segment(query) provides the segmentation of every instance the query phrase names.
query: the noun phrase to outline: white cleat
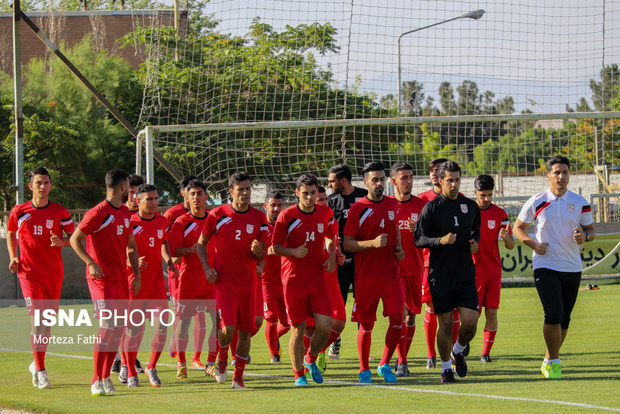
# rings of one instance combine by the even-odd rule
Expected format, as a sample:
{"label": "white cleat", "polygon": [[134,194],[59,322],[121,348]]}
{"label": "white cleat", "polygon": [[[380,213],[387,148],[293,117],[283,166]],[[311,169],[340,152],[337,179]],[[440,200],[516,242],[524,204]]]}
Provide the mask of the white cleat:
{"label": "white cleat", "polygon": [[122,365],[119,372],[119,376],[118,377],[120,382],[124,384],[127,383],[128,379],[128,369],[126,365]]}
{"label": "white cleat", "polygon": [[131,376],[133,377],[129,377],[127,383],[128,388],[133,388],[140,387],[139,381],[137,376]]}
{"label": "white cleat", "polygon": [[38,387],[38,380],[37,375],[36,364],[34,360],[29,366],[29,370],[32,376],[32,383],[33,387]]}
{"label": "white cleat", "polygon": [[101,381],[97,380],[91,386],[91,390],[92,396],[96,397],[101,396],[105,396],[105,394],[106,394]]}
{"label": "white cleat", "polygon": [[145,371],[145,375],[146,374],[149,380],[150,385],[154,387],[161,387],[161,381],[155,368],[150,369],[146,367]]}
{"label": "white cleat", "polygon": [[109,377],[102,380],[101,379],[102,386],[104,390],[105,394],[116,393],[117,391],[114,386],[110,378]]}
{"label": "white cleat", "polygon": [[226,382],[227,376],[227,372],[226,363],[223,363],[219,362],[217,367],[216,367],[214,376],[217,382],[217,383],[222,384]]}
{"label": "white cleat", "polygon": [[36,374],[38,378],[38,388],[41,389],[49,389],[51,386],[46,370],[41,370],[36,373]]}

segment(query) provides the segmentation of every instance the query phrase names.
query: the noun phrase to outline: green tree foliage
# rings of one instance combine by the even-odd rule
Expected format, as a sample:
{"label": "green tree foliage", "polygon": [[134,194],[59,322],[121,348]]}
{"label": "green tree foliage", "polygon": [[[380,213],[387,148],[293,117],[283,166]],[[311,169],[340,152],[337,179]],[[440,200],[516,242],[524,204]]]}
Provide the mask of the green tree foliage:
{"label": "green tree foliage", "polygon": [[[80,187],[85,184],[102,184],[105,172],[112,168],[132,169],[134,165],[135,144],[130,134],[113,119],[91,94],[58,59],[45,60],[32,59],[23,71],[24,121],[24,169],[26,174],[32,168],[43,166],[50,170],[55,185],[54,198],[69,208],[83,208],[90,207],[101,199],[103,192],[101,187]],[[125,61],[102,52],[97,52],[90,38],[86,38],[66,52],[67,56],[98,89],[116,106],[129,115],[129,119],[135,121],[139,113],[141,90],[134,77],[132,69]],[[0,113],[0,130],[4,139],[0,153],[3,160],[10,159],[8,163],[3,162],[3,173],[6,165],[13,165],[14,141],[12,82],[3,82],[0,91],[2,98],[2,109]],[[14,183],[14,174],[3,174],[0,179],[4,187]],[[12,194],[2,193],[6,204],[14,202]]]}

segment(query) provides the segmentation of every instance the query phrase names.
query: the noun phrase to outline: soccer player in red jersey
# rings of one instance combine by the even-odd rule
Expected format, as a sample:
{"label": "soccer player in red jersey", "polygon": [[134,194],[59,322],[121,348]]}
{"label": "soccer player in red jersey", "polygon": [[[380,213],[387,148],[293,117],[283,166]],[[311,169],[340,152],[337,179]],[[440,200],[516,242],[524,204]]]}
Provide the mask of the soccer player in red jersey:
{"label": "soccer player in red jersey", "polygon": [[506,212],[492,203],[494,184],[494,178],[484,174],[476,177],[474,184],[477,203],[481,211],[481,233],[478,252],[473,257],[476,270],[476,280],[479,302],[479,312],[485,307],[485,324],[483,338],[483,348],[480,360],[484,363],[491,362],[490,353],[496,334],[498,326],[497,313],[500,301],[500,296],[502,269],[498,243],[499,239],[503,240],[505,247],[510,250],[514,248],[515,243],[510,226],[510,221]]}
{"label": "soccer player in red jersey", "polygon": [[[422,288],[422,300],[425,305],[424,327],[427,349],[427,363],[426,368],[430,370],[436,368],[437,363],[435,346],[437,330],[437,317],[433,311],[433,306],[428,283],[428,274],[430,253],[428,249],[423,249],[424,265],[424,274]],[[428,191],[418,194],[418,198],[428,202],[441,195],[441,186],[438,173],[438,167],[449,159],[445,158],[435,158],[429,164],[429,177],[433,187]],[[460,325],[459,313],[455,310],[453,313],[453,342],[458,336],[458,332]],[[468,348],[465,353],[468,354]]]}
{"label": "soccer player in red jersey", "polygon": [[[342,297],[339,282],[337,268],[334,271],[325,273],[329,296],[332,303],[332,325],[329,338],[326,344],[317,359],[317,365],[322,374],[326,371],[326,352],[327,348],[340,338],[340,335],[344,329],[346,322],[346,310],[344,301]],[[318,189],[316,204],[328,205],[326,191],[323,186],[319,186]],[[339,251],[339,240],[335,245],[336,249],[336,259],[337,265],[343,265],[347,257]],[[338,222],[334,220],[335,234],[338,235]],[[304,340],[306,336],[312,336],[305,332]]]}
{"label": "soccer player in red jersey", "polygon": [[416,328],[415,315],[421,313],[422,297],[422,281],[424,273],[424,262],[422,249],[415,247],[413,233],[419,216],[426,202],[411,194],[413,183],[413,169],[411,165],[403,162],[397,162],[392,167],[390,173],[395,193],[394,197],[398,202],[397,222],[401,238],[401,244],[406,257],[400,262],[399,274],[405,296],[405,313],[404,324],[397,349],[398,357],[395,376],[402,377],[410,375],[408,367],[407,357]]}
{"label": "soccer player in red jersey", "polygon": [[[17,275],[31,320],[31,346],[35,360],[30,366],[33,386],[42,389],[51,387],[45,366],[45,355],[48,342],[40,339],[50,337],[51,327],[34,325],[33,314],[46,309],[58,309],[63,277],[63,267],[61,253],[61,247],[69,245],[69,239],[74,230],[74,224],[66,208],[49,200],[49,193],[52,188],[52,182],[48,171],[44,168],[37,168],[30,171],[28,188],[32,191],[32,200],[16,206],[10,212],[7,227],[7,245],[10,259],[9,270]],[[19,256],[16,254],[19,242]],[[62,238],[64,230],[66,237]]]}
{"label": "soccer player in red jersey", "polygon": [[[140,290],[141,278],[137,248],[131,228],[131,217],[128,208],[123,204],[127,201],[129,187],[128,174],[121,170],[110,170],[105,175],[106,199],[87,212],[71,238],[71,245],[77,254],[87,265],[87,280],[91,297],[95,306],[95,313],[101,317],[103,309],[112,312],[122,313],[126,308],[130,293],[138,294]],[[101,322],[98,334],[99,342],[94,345],[94,371],[91,389],[92,396],[99,396],[116,392],[110,377],[110,370],[120,343],[123,327],[116,324],[115,318],[104,318]],[[127,258],[134,272],[134,279],[130,289],[127,277]],[[85,238],[87,242],[86,250],[81,243]]]}
{"label": "soccer player in red jersey", "polygon": [[[231,203],[217,207],[209,213],[206,225],[198,242],[199,258],[208,281],[215,284],[217,305],[221,328],[218,336],[220,347],[218,363],[214,376],[218,383],[224,383],[227,376],[228,349],[236,329],[238,332],[235,368],[232,383],[233,389],[245,389],[243,374],[251,346],[251,333],[255,330],[256,288],[256,262],[263,260],[265,255],[264,244],[268,238],[268,228],[265,214],[251,206],[251,178],[246,172],[235,172],[229,179],[229,190],[232,199]],[[209,266],[207,244],[212,237],[215,243],[213,267]]]}
{"label": "soccer player in red jersey", "polygon": [[398,272],[399,263],[404,257],[396,217],[399,203],[393,198],[383,196],[386,181],[385,168],[381,162],[372,162],[365,165],[363,170],[364,182],[369,191],[367,196],[351,206],[344,231],[344,249],[355,254],[355,300],[352,320],[360,324],[357,340],[360,363],[359,383],[371,383],[371,372],[369,366],[369,358],[372,331],[376,320],[376,315],[379,299],[383,299],[383,315],[389,317],[389,326],[386,334],[383,354],[376,372],[389,383],[397,382],[389,364],[400,338],[405,300]]}
{"label": "soccer player in red jersey", "polygon": [[[314,175],[304,174],[296,181],[296,194],[299,200],[297,204],[286,209],[280,214],[276,222],[272,241],[275,254],[285,257],[282,263],[282,276],[285,301],[290,325],[292,326],[289,352],[297,386],[306,386],[307,382],[304,372],[304,367],[309,371],[313,380],[318,383],[324,382],[316,363],[317,357],[329,339],[332,322],[332,307],[330,297],[326,294],[327,288],[324,273],[335,271],[335,231],[333,213],[329,207],[316,204],[318,181]],[[304,358],[303,334],[308,316],[313,316],[315,323],[315,331],[311,339],[310,347]],[[324,252],[327,241],[329,257],[325,260]]]}
{"label": "soccer player in red jersey", "polygon": [[[279,341],[280,337],[287,333],[291,329],[287,319],[281,275],[281,257],[274,254],[270,237],[269,236],[265,246],[267,253],[265,257],[262,278],[263,301],[264,303],[265,335],[270,353],[271,357],[271,363],[279,363],[281,359]],[[269,234],[272,235],[275,224],[278,217],[283,209],[283,197],[281,193],[277,191],[272,191],[267,194],[265,202],[263,206],[266,213]]]}
{"label": "soccer player in red jersey", "polygon": [[[190,181],[186,188],[186,193],[190,203],[190,211],[176,219],[173,225],[171,233],[170,248],[173,256],[182,258],[179,270],[179,282],[176,290],[175,309],[179,319],[175,335],[177,343],[177,379],[187,379],[186,349],[189,340],[188,335],[192,319],[196,314],[206,315],[207,310],[211,317],[213,328],[216,324],[215,307],[215,290],[212,284],[208,283],[197,252],[197,243],[207,220],[206,203],[206,187],[202,181],[196,179]],[[195,345],[195,351],[200,351],[201,342]],[[206,328],[204,329],[202,339],[206,333]]]}
{"label": "soccer player in red jersey", "polygon": [[[129,193],[127,202],[125,204],[132,215],[138,212],[138,201],[136,197],[138,188],[140,185],[144,184],[144,179],[140,175],[132,174],[129,177]],[[123,355],[121,353],[117,353],[115,360],[111,369],[111,372],[120,372],[119,379],[122,383],[127,383],[127,365]],[[138,373],[145,373],[139,361],[136,358],[135,367]],[[125,341],[122,338],[121,344]]]}
{"label": "soccer player in red jersey", "polygon": [[[189,176],[184,176],[180,182],[180,193],[183,199],[183,202],[171,207],[164,212],[164,216],[168,221],[168,231],[171,232],[174,222],[178,217],[187,213],[190,211],[190,203],[186,194],[186,187],[191,180],[197,179],[196,176],[191,175]],[[173,309],[176,309],[175,299],[176,297],[176,290],[178,283],[178,278],[172,278],[168,277],[168,283],[170,298]],[[178,320],[176,318],[173,324],[172,335],[169,345],[169,353],[171,358],[176,358],[176,341],[175,333]],[[174,257],[173,260],[176,265],[181,265],[181,258]],[[198,316],[195,316],[195,327],[200,323]]]}
{"label": "soccer player in red jersey", "polygon": [[[140,255],[141,283],[140,293],[131,295],[130,309],[150,310],[145,315],[152,315],[155,332],[151,345],[151,355],[149,363],[145,371],[150,383],[154,387],[161,387],[161,382],[156,371],[156,364],[165,345],[167,332],[167,327],[162,323],[161,312],[168,309],[165,280],[163,276],[162,257],[166,263],[169,276],[175,279],[179,274],[174,266],[167,241],[167,219],[157,212],[159,198],[157,188],[151,184],[143,184],[136,190],[136,198],[139,208],[138,212],[132,215],[132,229]],[[123,351],[124,361],[128,361],[128,375],[127,384],[129,388],[139,386],[138,373],[135,361],[144,332],[144,325],[135,326],[130,322],[124,334]],[[134,275],[132,269],[128,267],[129,283],[133,281]]]}

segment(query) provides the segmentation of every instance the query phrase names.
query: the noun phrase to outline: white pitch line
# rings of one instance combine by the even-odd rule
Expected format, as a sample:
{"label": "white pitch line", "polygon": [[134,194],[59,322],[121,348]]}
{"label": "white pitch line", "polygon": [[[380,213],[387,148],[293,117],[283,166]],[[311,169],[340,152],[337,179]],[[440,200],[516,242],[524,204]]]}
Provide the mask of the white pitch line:
{"label": "white pitch line", "polygon": [[[423,389],[373,384],[369,384],[351,383],[342,381],[328,380],[323,381],[328,384],[356,386],[385,389],[395,391],[421,393],[428,393],[464,397],[483,398],[495,400],[506,400],[559,405],[589,409],[594,409],[613,412],[620,412],[620,408],[607,407],[588,404],[553,400],[543,400],[530,398],[480,394],[476,393],[460,393],[451,391]],[[260,378],[269,378],[285,380],[291,378],[274,375],[258,374],[246,372],[243,375]],[[66,354],[52,353],[47,353],[47,355],[70,358],[92,360],[92,357]],[[8,352],[31,353],[31,351],[4,349],[0,348],[0,352]],[[176,368],[176,364],[157,363],[161,366]]]}

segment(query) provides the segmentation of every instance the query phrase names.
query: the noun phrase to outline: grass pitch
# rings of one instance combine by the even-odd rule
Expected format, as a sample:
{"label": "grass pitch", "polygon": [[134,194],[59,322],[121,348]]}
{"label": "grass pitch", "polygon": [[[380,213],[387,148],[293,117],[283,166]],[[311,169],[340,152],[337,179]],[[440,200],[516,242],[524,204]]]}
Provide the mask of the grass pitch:
{"label": "grass pitch", "polygon": [[[288,334],[282,338],[283,353],[281,365],[270,364],[263,329],[253,338],[251,363],[246,370],[246,392],[230,389],[230,375],[226,384],[220,385],[199,370],[189,370],[189,380],[176,380],[175,361],[163,353],[158,367],[163,386],[158,389],[149,386],[145,376],[140,376],[142,388],[128,389],[112,377],[119,392],[112,396],[92,398],[89,386],[92,374],[91,353],[63,353],[61,344],[52,347],[45,363],[53,386],[48,391],[32,388],[28,365],[33,360],[29,352],[10,352],[13,332],[0,331],[0,407],[38,412],[63,413],[152,412],[285,412],[435,412],[480,413],[517,412],[620,412],[620,285],[601,285],[600,290],[580,292],[567,339],[562,349],[563,380],[549,380],[542,377],[539,369],[545,351],[542,333],[542,309],[534,288],[503,289],[498,332],[492,352],[493,362],[485,365],[479,362],[484,318],[480,321],[478,333],[472,344],[468,361],[469,375],[454,384],[440,384],[440,370],[425,370],[426,352],[422,319],[418,316],[418,326],[410,353],[409,364],[412,376],[398,379],[398,384],[388,386],[373,372],[373,385],[361,386],[357,384],[358,365],[355,324],[348,323],[343,334],[343,346],[340,360],[329,360],[324,385],[312,384],[302,389],[295,388],[287,352]],[[374,329],[371,366],[376,368],[381,355],[387,320],[380,317]],[[25,308],[0,308],[0,318],[6,320],[24,319]],[[139,360],[148,361],[148,352],[140,352]],[[151,341],[148,332],[143,342]]]}

